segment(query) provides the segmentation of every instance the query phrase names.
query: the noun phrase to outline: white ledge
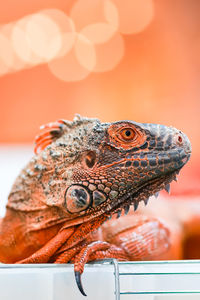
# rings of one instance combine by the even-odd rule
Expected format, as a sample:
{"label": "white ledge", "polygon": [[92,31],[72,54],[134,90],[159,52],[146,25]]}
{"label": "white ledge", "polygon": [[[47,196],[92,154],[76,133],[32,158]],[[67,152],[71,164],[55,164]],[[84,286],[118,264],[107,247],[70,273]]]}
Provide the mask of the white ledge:
{"label": "white ledge", "polygon": [[144,262],[118,262],[115,260],[110,260],[86,265],[82,280],[85,292],[89,296],[86,298],[81,295],[76,285],[74,277],[73,265],[68,264],[62,265],[48,264],[26,265],[0,264],[0,300],[6,300],[80,300],[78,299],[96,300],[104,299],[108,300],[149,299],[153,300],[168,299],[200,299],[200,260],[174,261]]}

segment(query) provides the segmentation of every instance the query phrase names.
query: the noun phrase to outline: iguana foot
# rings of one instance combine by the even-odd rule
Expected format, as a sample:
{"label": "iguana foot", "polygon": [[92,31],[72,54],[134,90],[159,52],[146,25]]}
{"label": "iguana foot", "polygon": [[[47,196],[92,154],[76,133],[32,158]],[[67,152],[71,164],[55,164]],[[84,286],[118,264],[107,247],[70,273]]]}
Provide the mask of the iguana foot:
{"label": "iguana foot", "polygon": [[130,260],[130,258],[128,254],[122,249],[112,244],[106,242],[100,241],[95,241],[91,243],[84,246],[78,246],[75,248],[70,249],[67,251],[63,253],[56,259],[55,263],[65,263],[69,262],[69,261],[74,263],[74,269],[76,282],[79,289],[81,293],[85,296],[86,296],[81,281],[81,274],[83,273],[85,264],[91,261],[110,258],[116,258],[120,260]]}
{"label": "iguana foot", "polygon": [[[81,274],[83,273],[85,264],[92,261],[111,258],[115,258],[121,261],[126,260],[149,260],[156,259],[160,254],[165,252],[169,249],[170,243],[170,233],[167,227],[161,222],[155,218],[138,215],[133,216],[131,215],[127,217],[110,221],[103,226],[103,230],[102,234],[107,241],[94,240],[96,241],[86,240],[74,247],[67,250],[60,254],[54,262],[57,263],[67,263],[69,262],[74,263],[74,269],[76,282],[81,293],[85,296],[85,293],[81,281]],[[109,225],[111,221],[114,226]],[[114,228],[116,230],[110,230]]]}
{"label": "iguana foot", "polygon": [[122,249],[114,245],[104,242],[96,241],[98,242],[94,242],[82,249],[80,253],[75,257],[74,262],[74,269],[76,282],[80,291],[83,295],[86,295],[83,289],[81,281],[81,274],[83,273],[85,264],[88,262],[93,261],[106,259],[111,258],[115,258],[122,261],[123,260],[130,260],[130,258],[126,252]]}

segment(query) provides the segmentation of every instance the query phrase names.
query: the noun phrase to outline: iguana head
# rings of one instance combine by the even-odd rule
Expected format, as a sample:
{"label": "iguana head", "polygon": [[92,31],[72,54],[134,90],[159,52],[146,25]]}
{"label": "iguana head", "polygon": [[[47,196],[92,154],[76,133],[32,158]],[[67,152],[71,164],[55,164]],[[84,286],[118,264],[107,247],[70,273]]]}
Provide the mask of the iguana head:
{"label": "iguana head", "polygon": [[63,121],[59,121],[56,126],[52,125],[48,131],[38,137],[37,142],[41,148],[46,148],[38,155],[42,160],[45,156],[45,160],[51,161],[54,166],[54,171],[44,185],[46,188],[46,193],[56,194],[53,186],[57,184],[56,191],[60,190],[59,199],[59,204],[54,199],[52,205],[59,205],[65,212],[69,219],[73,219],[73,224],[79,223],[93,218],[102,214],[109,216],[117,212],[119,217],[122,208],[128,213],[129,206],[134,204],[135,210],[141,200],[146,202],[149,197],[164,188],[168,189],[171,181],[176,179],[176,175],[189,159],[191,154],[191,145],[186,135],[179,130],[162,125],[137,123],[132,121],[122,121],[111,123],[102,123],[96,119],[91,119],[76,117],[73,122]]}

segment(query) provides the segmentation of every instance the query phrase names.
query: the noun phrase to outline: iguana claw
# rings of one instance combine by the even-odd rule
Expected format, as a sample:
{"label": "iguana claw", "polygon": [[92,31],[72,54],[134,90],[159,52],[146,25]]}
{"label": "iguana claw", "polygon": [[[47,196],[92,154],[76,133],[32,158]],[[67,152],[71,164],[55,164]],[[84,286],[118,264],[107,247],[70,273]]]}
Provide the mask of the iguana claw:
{"label": "iguana claw", "polygon": [[82,284],[81,277],[81,273],[78,271],[73,272],[75,273],[75,279],[78,287],[80,291],[83,296],[87,296],[84,291]]}

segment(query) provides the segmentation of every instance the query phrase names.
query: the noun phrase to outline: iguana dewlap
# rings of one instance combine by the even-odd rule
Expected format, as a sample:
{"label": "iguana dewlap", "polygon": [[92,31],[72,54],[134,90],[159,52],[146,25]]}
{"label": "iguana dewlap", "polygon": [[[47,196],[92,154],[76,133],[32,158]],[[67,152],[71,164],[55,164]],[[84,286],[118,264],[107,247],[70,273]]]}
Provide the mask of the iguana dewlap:
{"label": "iguana dewlap", "polygon": [[[191,145],[186,135],[175,128],[154,124],[143,124],[130,121],[122,121],[111,123],[102,123],[96,119],[76,117],[73,122],[62,120],[44,126],[36,140],[36,154],[22,171],[16,180],[9,195],[6,214],[0,224],[0,261],[6,263],[39,263],[54,262],[63,263],[71,261],[75,262],[75,272],[77,281],[81,290],[80,277],[84,264],[91,259],[111,257],[122,259],[130,259],[134,257],[134,247],[121,247],[110,240],[106,241],[95,235],[96,229],[115,213],[120,216],[122,209],[127,213],[131,204],[136,208],[141,200],[146,202],[149,197],[164,188],[168,189],[170,182],[175,179],[176,175],[189,159],[191,154]],[[153,255],[156,247],[162,249],[162,245],[167,243],[168,233],[166,228],[159,223],[148,225],[150,221],[141,217],[132,228],[132,232],[137,229],[144,240],[143,246],[147,245],[146,250],[139,254],[139,260],[147,257],[152,253],[146,253],[150,247]],[[131,241],[131,245],[140,245],[137,239]],[[158,239],[156,246],[153,242],[157,235]],[[142,226],[146,222],[148,226]]]}

